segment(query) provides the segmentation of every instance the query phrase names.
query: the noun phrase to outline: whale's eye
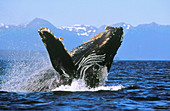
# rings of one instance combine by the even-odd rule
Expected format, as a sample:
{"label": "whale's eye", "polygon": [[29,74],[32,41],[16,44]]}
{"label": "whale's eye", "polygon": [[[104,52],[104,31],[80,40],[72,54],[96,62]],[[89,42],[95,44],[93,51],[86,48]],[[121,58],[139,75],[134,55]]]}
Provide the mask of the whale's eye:
{"label": "whale's eye", "polygon": [[98,66],[97,64],[93,66],[93,70],[96,71],[99,69],[99,64]]}

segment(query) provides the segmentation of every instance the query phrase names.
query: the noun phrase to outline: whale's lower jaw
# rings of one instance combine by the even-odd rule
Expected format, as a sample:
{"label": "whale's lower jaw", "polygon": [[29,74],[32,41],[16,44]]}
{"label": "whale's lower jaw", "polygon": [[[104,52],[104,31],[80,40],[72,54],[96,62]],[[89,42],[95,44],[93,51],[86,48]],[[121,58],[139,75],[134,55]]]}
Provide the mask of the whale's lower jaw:
{"label": "whale's lower jaw", "polygon": [[60,74],[60,78],[61,84],[65,85],[67,84],[71,84],[72,80],[75,79],[83,79],[88,87],[92,87],[93,88],[102,85],[103,81],[105,81],[103,73],[109,71],[114,57],[115,56],[117,51],[121,44],[122,40],[123,30],[121,27],[115,28],[111,27],[107,27],[105,32],[103,32],[97,35],[87,42],[73,49],[72,51],[68,52],[65,48],[61,37],[59,38],[55,37],[52,32],[47,28],[43,27],[38,31],[43,42],[49,54],[49,55],[52,65],[56,71]]}

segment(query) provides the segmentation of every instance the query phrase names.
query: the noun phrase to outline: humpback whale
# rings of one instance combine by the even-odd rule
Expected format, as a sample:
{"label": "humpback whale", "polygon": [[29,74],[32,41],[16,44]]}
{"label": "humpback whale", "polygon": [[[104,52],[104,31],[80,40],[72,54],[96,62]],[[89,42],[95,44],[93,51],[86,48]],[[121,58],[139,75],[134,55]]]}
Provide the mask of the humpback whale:
{"label": "humpback whale", "polygon": [[100,86],[103,78],[102,75],[102,71],[105,70],[109,73],[113,59],[116,54],[118,49],[120,46],[122,42],[123,36],[123,28],[121,27],[116,27],[116,28],[109,26],[105,27],[105,31],[98,34],[91,38],[90,40],[75,48],[69,52],[67,50],[62,42],[63,38],[62,37],[58,37],[58,39],[51,31],[51,30],[46,27],[41,27],[38,31],[41,38],[48,52],[51,63],[56,72],[59,73],[60,77],[60,85],[69,85],[72,83],[73,79],[81,79],[85,81],[86,86],[90,88],[94,88]]}

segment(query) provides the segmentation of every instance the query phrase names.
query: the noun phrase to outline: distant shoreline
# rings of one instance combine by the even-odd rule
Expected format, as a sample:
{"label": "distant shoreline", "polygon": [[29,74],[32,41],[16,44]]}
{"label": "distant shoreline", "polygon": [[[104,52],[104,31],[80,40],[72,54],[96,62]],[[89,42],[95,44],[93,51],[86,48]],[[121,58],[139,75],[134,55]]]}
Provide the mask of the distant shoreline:
{"label": "distant shoreline", "polygon": [[[46,59],[48,59],[48,53],[46,51],[42,51],[41,49],[41,51],[25,50],[8,50],[0,49],[0,60],[37,60],[41,58],[42,57]],[[113,63],[117,61],[170,61],[170,60],[160,59],[122,59],[118,57],[115,57],[113,61]],[[32,59],[33,58],[35,59]]]}

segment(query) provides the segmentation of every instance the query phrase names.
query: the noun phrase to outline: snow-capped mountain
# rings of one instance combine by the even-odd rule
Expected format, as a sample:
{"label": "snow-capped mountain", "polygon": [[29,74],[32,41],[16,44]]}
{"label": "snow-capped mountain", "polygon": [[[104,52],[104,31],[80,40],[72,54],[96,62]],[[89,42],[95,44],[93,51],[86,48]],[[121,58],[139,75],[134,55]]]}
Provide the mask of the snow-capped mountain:
{"label": "snow-capped mountain", "polygon": [[[45,20],[38,18],[35,19],[28,23],[20,25],[9,25],[1,24],[0,31],[0,49],[18,50],[41,50],[45,47],[44,46],[39,36],[38,31],[40,28],[41,27],[46,27],[50,28],[52,32],[53,32],[56,37],[60,37],[61,35],[64,39],[63,42],[68,50],[70,50],[75,47],[81,44],[84,41],[81,41],[80,37],[79,39],[76,33],[65,30],[62,30],[57,28],[49,22]],[[71,42],[71,41],[76,41],[72,43]]]}
{"label": "snow-capped mountain", "polygon": [[1,22],[0,27],[4,27],[6,25],[2,23]]}
{"label": "snow-capped mountain", "polygon": [[87,25],[75,24],[75,25],[64,27],[66,26],[62,27],[57,27],[58,29],[72,31],[72,32],[76,32],[78,36],[85,36],[89,37],[90,36],[94,33],[96,32],[97,28],[93,26],[89,25]]}
{"label": "snow-capped mountain", "polygon": [[[30,22],[22,25],[14,25],[0,24],[0,50],[41,50],[45,50],[44,46],[37,32],[40,27],[46,27],[50,28],[53,33],[58,37],[62,36],[64,38],[63,43],[64,41],[65,47],[69,50],[71,50],[85,41],[89,40],[91,37],[97,34],[105,31],[105,29],[106,25],[102,25],[101,27],[97,28],[95,26],[87,25],[80,25],[78,24],[70,26],[64,27],[56,27],[49,22],[45,20],[37,18]],[[120,48],[119,48],[117,56],[121,59],[128,60],[170,60],[170,55],[169,51],[170,43],[170,25],[160,25],[153,22],[154,23],[146,24],[141,24],[139,25],[134,27],[129,24],[123,23],[119,23],[110,25],[110,26],[117,27],[123,27],[124,35],[123,42]],[[1,51],[0,52],[0,58],[3,52]]]}
{"label": "snow-capped mountain", "polygon": [[[75,24],[76,25],[69,26],[57,27],[58,29],[65,30],[72,32],[75,32],[77,35],[83,37],[81,36],[91,37],[101,32],[105,31],[105,29],[106,25],[104,25],[99,28],[96,27],[91,25],[87,25]],[[134,26],[129,25],[131,24],[121,23],[116,23],[118,24],[109,25],[115,27],[121,27],[119,26],[123,27],[124,31],[124,36],[128,31],[129,30]]]}
{"label": "snow-capped mountain", "polygon": [[120,23],[119,23],[111,25],[111,26],[116,27],[121,27],[119,26],[123,27],[124,30],[128,30],[133,27],[129,24],[127,24],[122,22]]}

